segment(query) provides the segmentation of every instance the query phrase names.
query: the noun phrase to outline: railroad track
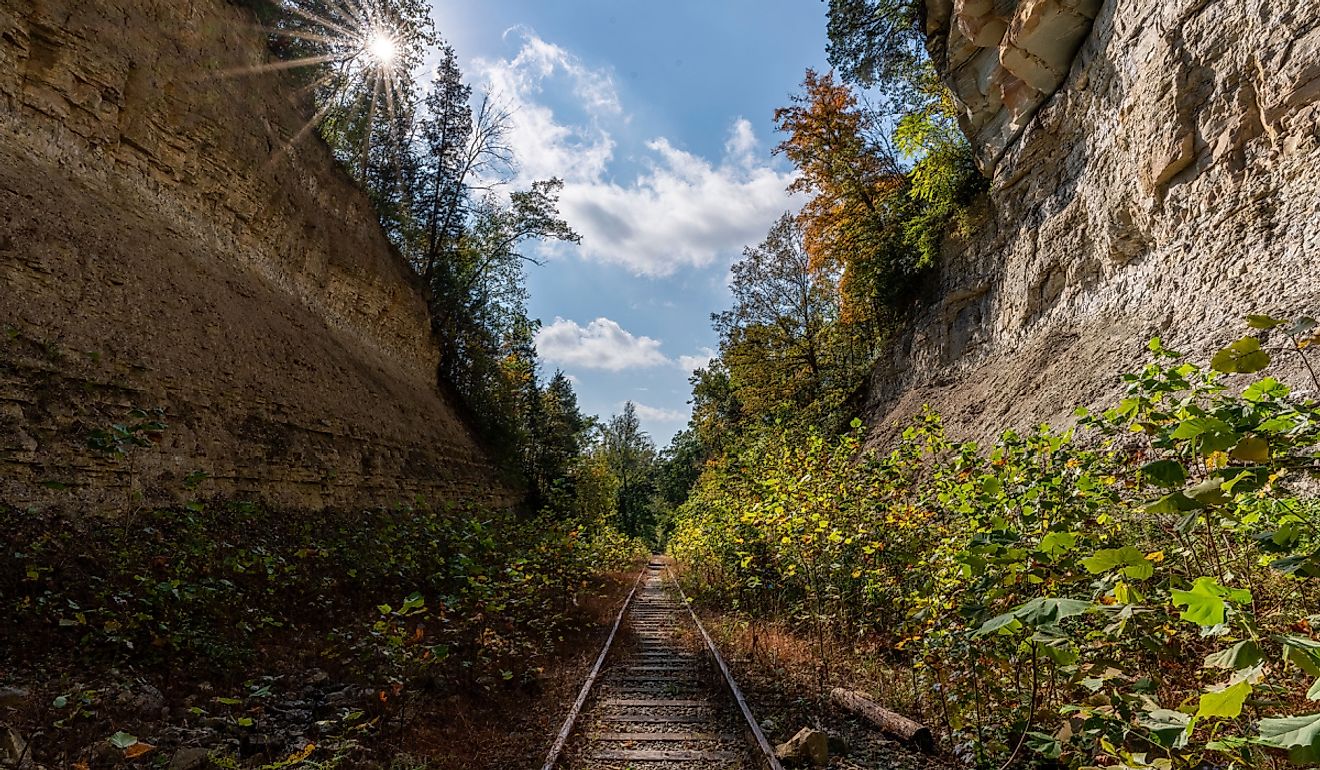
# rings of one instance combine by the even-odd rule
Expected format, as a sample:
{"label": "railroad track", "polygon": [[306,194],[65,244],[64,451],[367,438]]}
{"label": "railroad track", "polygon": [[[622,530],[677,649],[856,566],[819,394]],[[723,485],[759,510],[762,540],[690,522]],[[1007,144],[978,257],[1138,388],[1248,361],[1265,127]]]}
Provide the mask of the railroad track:
{"label": "railroad track", "polygon": [[[782,770],[715,645],[688,606],[665,562],[652,558],[625,603],[604,646],[546,760],[542,770],[754,770]],[[621,627],[625,641],[616,644]]]}

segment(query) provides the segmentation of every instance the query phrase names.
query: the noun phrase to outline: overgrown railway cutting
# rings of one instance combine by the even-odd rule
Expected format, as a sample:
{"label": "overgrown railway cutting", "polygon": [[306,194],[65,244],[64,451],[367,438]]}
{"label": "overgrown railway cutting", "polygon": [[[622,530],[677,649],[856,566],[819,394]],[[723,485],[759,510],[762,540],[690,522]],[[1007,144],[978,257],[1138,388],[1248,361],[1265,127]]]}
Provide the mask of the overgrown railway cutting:
{"label": "overgrown railway cutting", "polygon": [[[714,644],[686,602],[665,562],[656,558],[647,565],[625,603],[606,642],[546,760],[542,770],[670,770],[751,770],[755,768],[783,770]],[[615,645],[621,626],[629,632],[627,645]]]}

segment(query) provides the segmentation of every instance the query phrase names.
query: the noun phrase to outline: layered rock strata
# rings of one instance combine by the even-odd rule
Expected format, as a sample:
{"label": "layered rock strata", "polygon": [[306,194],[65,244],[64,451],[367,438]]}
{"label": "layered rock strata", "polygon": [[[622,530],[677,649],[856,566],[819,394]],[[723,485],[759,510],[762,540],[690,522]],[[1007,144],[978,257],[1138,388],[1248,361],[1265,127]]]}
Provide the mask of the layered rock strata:
{"label": "layered rock strata", "polygon": [[[307,125],[311,110],[290,76],[257,72],[268,60],[265,38],[249,11],[221,0],[0,0],[0,331],[0,502],[21,508],[54,504],[122,508],[126,501],[168,501],[220,494],[303,508],[392,505],[421,496],[509,503],[513,496],[492,480],[491,464],[452,403],[434,384],[438,354],[421,288],[378,227],[372,208]],[[157,415],[167,427],[160,432],[131,430]]]}
{"label": "layered rock strata", "polygon": [[[928,0],[934,50],[947,49],[945,74],[966,109],[965,125],[994,182],[978,225],[949,239],[940,269],[937,303],[923,311],[875,372],[868,409],[881,437],[927,402],[944,413],[955,435],[987,439],[1002,428],[1066,420],[1076,406],[1104,404],[1119,390],[1115,375],[1146,360],[1145,340],[1156,335],[1204,361],[1218,344],[1246,331],[1241,317],[1254,311],[1288,315],[1320,313],[1320,6],[1310,0],[1222,2],[1191,0],[947,2]],[[1297,369],[1294,385],[1315,389]]]}

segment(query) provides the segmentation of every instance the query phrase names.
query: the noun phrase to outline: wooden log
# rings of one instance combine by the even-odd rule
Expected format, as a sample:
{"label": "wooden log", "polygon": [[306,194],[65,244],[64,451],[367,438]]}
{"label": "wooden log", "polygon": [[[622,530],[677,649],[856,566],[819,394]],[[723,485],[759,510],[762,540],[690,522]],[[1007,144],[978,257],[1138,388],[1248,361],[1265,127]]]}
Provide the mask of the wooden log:
{"label": "wooden log", "polygon": [[933,753],[935,749],[934,737],[929,728],[879,705],[867,693],[836,688],[831,691],[831,699],[834,703],[851,712],[866,719],[888,734],[895,736],[911,743],[925,753]]}

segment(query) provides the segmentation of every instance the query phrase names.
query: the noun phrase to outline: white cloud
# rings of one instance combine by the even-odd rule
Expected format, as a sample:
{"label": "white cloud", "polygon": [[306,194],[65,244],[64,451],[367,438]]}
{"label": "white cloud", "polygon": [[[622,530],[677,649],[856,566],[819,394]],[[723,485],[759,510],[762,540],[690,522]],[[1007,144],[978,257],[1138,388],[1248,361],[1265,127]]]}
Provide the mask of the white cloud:
{"label": "white cloud", "polygon": [[[521,176],[526,180],[538,180],[556,176],[571,182],[600,179],[614,155],[615,141],[600,122],[622,112],[612,77],[608,72],[589,69],[566,50],[543,40],[526,28],[513,28],[505,34],[516,32],[522,36],[522,48],[512,60],[476,60],[475,69],[493,98],[510,112],[511,124],[508,140],[515,153]],[[590,119],[586,125],[567,125],[557,121],[553,110],[540,102],[548,79],[560,74],[569,78],[571,95],[580,103]]]}
{"label": "white cloud", "polygon": [[708,347],[703,347],[699,355],[684,355],[679,357],[677,362],[680,368],[688,372],[693,372],[698,369],[708,366],[715,356],[715,351]]}
{"label": "white cloud", "polygon": [[654,422],[685,422],[690,418],[687,411],[657,408],[634,402],[634,406],[638,417],[644,420]]}
{"label": "white cloud", "polygon": [[537,332],[535,342],[539,356],[548,362],[591,369],[600,369],[617,372],[628,368],[661,366],[672,362],[660,352],[661,342],[646,336],[636,336],[622,328],[617,322],[603,317],[594,320],[584,327],[573,321],[560,318]]}
{"label": "white cloud", "polygon": [[[556,176],[567,182],[561,197],[561,214],[583,237],[580,253],[592,260],[622,265],[638,276],[669,276],[683,268],[707,266],[762,238],[767,227],[784,211],[796,208],[797,202],[785,191],[794,176],[771,167],[750,122],[741,117],[732,124],[721,160],[713,161],[683,150],[663,136],[647,142],[637,161],[644,167],[632,180],[617,180],[610,175],[617,143],[608,127],[625,125],[627,121],[611,71],[591,68],[562,47],[547,42],[526,28],[519,28],[523,44],[513,59],[477,61],[475,69],[491,90],[512,107],[511,144],[520,161],[522,182]],[[576,124],[563,121],[544,101],[551,79],[566,78],[569,93],[586,118]]]}

